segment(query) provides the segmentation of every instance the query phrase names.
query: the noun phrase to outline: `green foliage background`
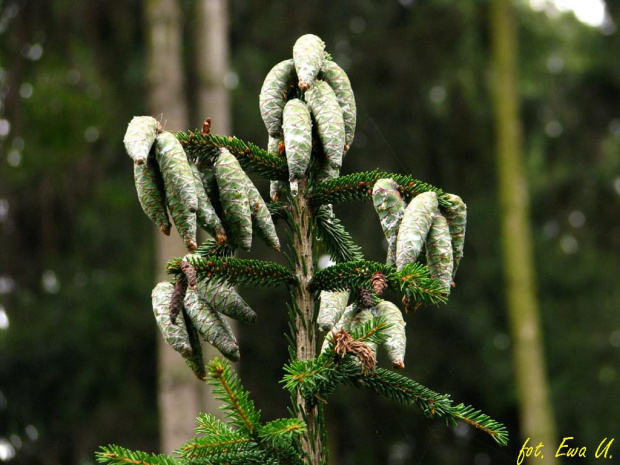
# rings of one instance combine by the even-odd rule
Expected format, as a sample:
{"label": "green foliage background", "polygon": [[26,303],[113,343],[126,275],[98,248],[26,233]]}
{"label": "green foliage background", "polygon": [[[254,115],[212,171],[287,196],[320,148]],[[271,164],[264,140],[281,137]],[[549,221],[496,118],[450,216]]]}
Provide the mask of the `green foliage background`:
{"label": "green foliage background", "polygon": [[[0,0],[0,119],[10,122],[10,133],[0,137],[0,302],[9,318],[10,328],[0,331],[0,436],[17,446],[16,464],[89,464],[98,445],[116,442],[133,449],[157,450],[155,327],[150,308],[150,291],[154,282],[153,229],[136,202],[130,163],[121,144],[128,119],[146,109],[144,21],[141,2]],[[411,175],[462,196],[469,206],[468,236],[455,290],[448,306],[423,308],[408,317],[407,374],[435,390],[452,393],[454,399],[475,405],[510,427],[512,443],[503,450],[463,426],[452,430],[366,392],[340,388],[327,407],[332,455],[339,464],[412,463],[513,463],[520,446],[500,261],[489,79],[490,73],[487,1],[420,0],[416,1],[299,2],[238,0],[230,1],[232,69],[239,79],[232,91],[235,135],[265,146],[267,137],[258,112],[258,91],[270,66],[290,56],[293,41],[306,31],[318,34],[351,78],[358,104],[358,132],[342,173],[378,168]],[[522,106],[545,342],[559,436],[573,436],[589,447],[614,434],[619,416],[620,294],[617,284],[620,254],[620,63],[617,57],[620,33],[604,34],[566,14],[553,19],[518,2]],[[241,378],[268,420],[286,415],[288,395],[278,384],[286,358],[285,291],[241,291],[260,316],[257,325],[241,328]],[[358,208],[337,205],[336,212],[370,260],[383,260],[382,232],[371,204]],[[191,103],[197,80],[191,66],[193,2],[184,0],[188,99]],[[620,25],[620,4],[607,0],[611,15]],[[191,108],[193,126],[199,127],[204,117]],[[266,249],[256,248],[256,256],[273,258]]]}

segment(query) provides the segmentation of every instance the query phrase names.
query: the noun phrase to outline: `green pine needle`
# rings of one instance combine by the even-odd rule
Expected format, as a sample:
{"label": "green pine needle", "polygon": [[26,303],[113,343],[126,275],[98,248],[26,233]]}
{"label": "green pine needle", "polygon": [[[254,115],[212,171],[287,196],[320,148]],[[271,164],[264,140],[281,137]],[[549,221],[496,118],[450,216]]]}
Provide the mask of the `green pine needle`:
{"label": "green pine needle", "polygon": [[216,398],[224,402],[224,405],[220,408],[226,412],[226,416],[230,419],[232,423],[238,427],[239,431],[252,437],[256,432],[260,425],[260,411],[256,411],[253,401],[249,399],[249,392],[244,389],[235,373],[231,369],[230,365],[215,357],[207,366],[209,377],[208,384],[214,387],[214,393]]}
{"label": "green pine needle", "polygon": [[291,440],[302,435],[306,430],[306,424],[297,418],[282,418],[267,423],[259,429],[258,435],[261,440],[268,441],[274,441],[284,438]]}
{"label": "green pine needle", "polygon": [[122,447],[114,445],[107,445],[109,446],[99,448],[102,449],[96,453],[96,459],[98,463],[105,464],[122,464],[145,465],[179,465],[183,462],[179,462],[172,457],[165,455],[159,455],[151,454],[139,451],[131,451]]}
{"label": "green pine needle", "polygon": [[199,130],[190,130],[186,132],[179,132],[175,134],[187,154],[198,164],[212,164],[219,148],[224,147],[229,150],[231,154],[235,156],[244,170],[256,173],[267,179],[288,181],[288,170],[286,160],[278,155],[268,152],[251,143],[247,143],[235,137],[220,136],[212,134],[203,136]]}
{"label": "green pine needle", "polygon": [[322,205],[317,211],[314,218],[316,228],[315,229],[316,239],[321,242],[333,261],[338,263],[350,261],[363,260],[363,255],[360,248],[353,240],[340,221],[333,213],[332,209]]}
{"label": "green pine needle", "polygon": [[502,446],[506,446],[508,443],[508,431],[504,425],[494,420],[487,415],[478,410],[473,407],[462,404],[456,406],[451,408],[451,416],[477,428],[492,436],[497,443]]}
{"label": "green pine needle", "polygon": [[[241,284],[263,287],[267,286],[272,287],[282,284],[291,285],[296,282],[294,276],[287,268],[273,262],[250,259],[211,256],[207,257],[198,257],[194,255],[188,257],[188,261],[196,270],[200,279],[205,278],[215,279],[219,281],[226,281],[232,285]],[[167,263],[167,274],[181,275],[181,258],[175,258]]]}
{"label": "green pine needle", "polygon": [[248,438],[237,433],[237,437],[228,439],[222,438],[221,439],[210,437],[198,437],[191,440],[186,443],[177,451],[184,459],[188,460],[194,464],[194,459],[201,458],[208,458],[210,464],[213,457],[223,454],[234,454],[250,452],[257,445]]}
{"label": "green pine needle", "polygon": [[196,251],[196,253],[206,258],[211,256],[220,257],[230,257],[234,255],[234,250],[227,244],[219,244],[213,239],[208,239],[200,245]]}
{"label": "green pine needle", "polygon": [[430,304],[445,303],[448,297],[442,293],[442,288],[438,280],[430,278],[427,266],[417,262],[405,266],[400,272],[391,266],[376,262],[361,260],[349,262],[340,263],[316,272],[309,288],[313,291],[327,290],[332,291],[355,288],[371,289],[371,279],[374,273],[380,272],[385,276],[389,290],[402,292],[408,300]]}
{"label": "green pine needle", "polygon": [[399,190],[406,202],[420,193],[431,191],[436,192],[440,206],[446,207],[452,205],[441,189],[415,179],[412,176],[386,172],[377,169],[372,171],[354,173],[319,183],[313,186],[310,195],[312,205],[320,205],[363,201],[371,199],[373,187],[377,180],[384,178],[392,178],[399,186]]}

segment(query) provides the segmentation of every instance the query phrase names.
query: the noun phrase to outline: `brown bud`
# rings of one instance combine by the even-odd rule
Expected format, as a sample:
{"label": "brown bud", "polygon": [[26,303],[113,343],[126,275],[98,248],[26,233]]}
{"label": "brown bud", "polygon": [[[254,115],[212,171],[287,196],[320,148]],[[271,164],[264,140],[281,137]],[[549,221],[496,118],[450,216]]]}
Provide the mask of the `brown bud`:
{"label": "brown bud", "polygon": [[373,274],[371,278],[371,285],[374,291],[377,295],[381,295],[387,287],[387,280],[384,274],[379,271]]}

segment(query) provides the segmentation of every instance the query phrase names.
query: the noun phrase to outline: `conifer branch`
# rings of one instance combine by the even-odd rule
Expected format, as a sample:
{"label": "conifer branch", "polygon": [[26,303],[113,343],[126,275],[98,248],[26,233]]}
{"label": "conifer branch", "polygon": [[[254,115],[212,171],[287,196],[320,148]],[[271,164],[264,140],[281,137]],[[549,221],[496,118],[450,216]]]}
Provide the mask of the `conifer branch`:
{"label": "conifer branch", "polygon": [[209,379],[207,383],[214,387],[214,393],[216,398],[224,402],[222,408],[227,414],[232,423],[239,427],[240,431],[253,436],[256,432],[260,425],[260,411],[256,411],[253,401],[249,399],[249,392],[242,387],[236,375],[231,369],[229,364],[222,362],[220,359],[216,358],[209,362],[208,367]]}
{"label": "conifer branch", "polygon": [[192,460],[198,458],[203,458],[217,456],[223,454],[237,454],[241,452],[250,452],[256,444],[251,442],[250,438],[238,435],[238,437],[229,439],[206,437],[197,437],[186,443],[182,447],[179,452],[184,458]]}
{"label": "conifer branch", "polygon": [[219,148],[223,147],[236,157],[244,170],[258,174],[267,179],[288,181],[288,170],[286,160],[277,155],[260,148],[252,143],[242,141],[236,137],[222,136],[211,134],[203,135],[200,130],[190,130],[186,132],[179,132],[175,134],[187,154],[198,164],[212,164]]}
{"label": "conifer branch", "polygon": [[372,285],[372,275],[379,271],[384,275],[389,289],[403,293],[408,300],[432,304],[436,304],[446,302],[447,298],[442,292],[442,288],[438,280],[430,278],[428,267],[418,262],[407,265],[399,272],[394,267],[376,262],[362,260],[337,264],[319,271],[315,274],[311,284],[311,290],[316,291],[324,290],[335,291],[354,288],[358,289],[363,288],[370,289]]}
{"label": "conifer branch", "polygon": [[392,178],[399,186],[399,190],[404,199],[408,201],[420,193],[432,191],[437,194],[440,207],[452,206],[451,202],[441,189],[416,179],[411,176],[381,171],[377,169],[372,171],[354,173],[315,184],[310,193],[310,203],[316,206],[320,205],[363,201],[371,199],[373,186],[377,180],[384,178]]}
{"label": "conifer branch", "polygon": [[[295,278],[291,272],[283,266],[273,262],[250,259],[244,259],[212,256],[208,257],[201,257],[192,255],[187,257],[188,262],[196,269],[199,279],[207,278],[222,281],[226,281],[232,285],[241,284],[252,285],[262,287],[267,286],[274,287],[280,284],[291,285],[295,283]],[[181,273],[181,258],[175,258],[167,263],[167,274],[177,275]]]}
{"label": "conifer branch", "polygon": [[331,209],[326,206],[321,206],[317,211],[314,218],[316,229],[316,237],[323,245],[333,261],[337,263],[352,261],[363,260],[363,255],[359,246],[355,243],[338,218],[336,218]]}
{"label": "conifer branch", "polygon": [[139,451],[131,451],[122,447],[114,445],[110,445],[99,448],[102,449],[96,453],[96,458],[98,463],[105,464],[154,465],[180,465],[185,462],[179,462],[172,457],[165,455],[159,455],[151,454]]}
{"label": "conifer branch", "polygon": [[211,256],[218,257],[232,257],[234,253],[234,249],[233,249],[227,244],[219,244],[213,239],[206,239],[198,248],[195,253],[196,253],[206,258]]}
{"label": "conifer branch", "polygon": [[500,445],[506,445],[508,441],[508,433],[505,426],[472,407],[461,404],[453,407],[450,395],[440,394],[404,376],[390,370],[379,368],[371,373],[364,371],[356,356],[348,354],[341,359],[337,358],[331,347],[330,349],[314,360],[297,361],[285,366],[286,375],[283,380],[286,389],[292,392],[299,391],[306,399],[323,400],[330,396],[338,385],[347,385],[358,388],[367,388],[388,399],[407,405],[416,405],[427,418],[445,418],[448,425],[454,426],[457,420],[461,420],[488,434]]}
{"label": "conifer branch", "polygon": [[508,442],[508,431],[504,425],[494,420],[487,415],[478,410],[475,410],[474,407],[461,404],[451,408],[451,416],[456,419],[460,420],[492,436],[497,443],[502,446],[506,446]]}

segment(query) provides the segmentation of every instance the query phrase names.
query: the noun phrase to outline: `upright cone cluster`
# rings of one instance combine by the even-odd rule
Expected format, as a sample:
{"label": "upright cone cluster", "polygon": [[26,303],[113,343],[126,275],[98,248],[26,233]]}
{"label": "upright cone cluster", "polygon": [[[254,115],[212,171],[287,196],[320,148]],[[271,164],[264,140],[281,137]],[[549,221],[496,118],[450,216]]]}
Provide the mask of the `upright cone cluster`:
{"label": "upright cone cluster", "polygon": [[[324,42],[316,35],[308,34],[298,38],[293,48],[293,59],[282,61],[273,67],[264,81],[259,98],[261,115],[269,135],[269,150],[287,157],[291,194],[297,195],[297,180],[306,176],[312,157],[315,156],[318,167],[316,176],[319,181],[338,177],[344,155],[353,141],[356,123],[356,105],[350,81],[345,72],[326,55]],[[282,197],[282,185],[277,181],[272,181],[272,199],[276,200]],[[313,149],[312,140],[313,125],[318,133],[321,146]]]}
{"label": "upright cone cluster", "polygon": [[[437,293],[444,298],[449,294],[455,271],[462,256],[466,222],[466,206],[459,197],[429,188],[416,191],[389,177],[360,182],[350,187],[338,186],[343,159],[353,143],[356,124],[356,102],[348,75],[330,58],[320,37],[307,33],[293,45],[292,58],[279,62],[268,73],[260,90],[259,109],[269,137],[267,155],[279,157],[288,170],[288,186],[283,174],[271,182],[270,197],[284,204],[288,201],[287,192],[297,197],[301,179],[309,188],[308,197],[316,186],[334,184],[334,192],[345,192],[353,187],[370,193],[388,245],[386,264],[396,272],[410,273],[411,265],[423,259]],[[155,119],[146,116],[133,118],[125,136],[126,150],[134,161],[136,186],[143,209],[165,234],[170,232],[169,213],[189,251],[196,250],[196,229],[201,227],[213,235],[218,244],[249,251],[256,235],[278,252],[280,244],[269,208],[240,164],[252,159],[252,148],[247,145],[239,153],[232,138],[220,138],[208,157],[197,157],[195,145],[192,158],[187,156],[174,134],[164,131]],[[239,347],[223,315],[245,321],[255,321],[256,315],[224,279],[212,280],[210,275],[192,275],[190,254],[180,268],[184,274],[177,277],[176,285],[160,283],[153,292],[153,304],[160,328],[166,340],[192,364],[200,347],[191,339],[193,334],[211,343],[232,360],[239,359]],[[384,347],[394,367],[403,367],[406,346],[405,323],[402,314],[396,305],[380,297],[388,285],[388,277],[379,271],[361,287],[353,282],[340,290],[320,290],[317,328],[328,332],[325,344],[340,330],[353,331],[369,321],[379,318],[386,322]],[[338,234],[332,209],[328,201],[323,208],[332,213],[323,234]],[[187,136],[178,134],[185,144],[197,143],[208,144],[208,139],[197,139],[198,134]],[[211,137],[208,119],[200,132],[201,137]],[[163,311],[165,299],[170,303],[167,317]],[[406,310],[417,303],[406,300]]]}

